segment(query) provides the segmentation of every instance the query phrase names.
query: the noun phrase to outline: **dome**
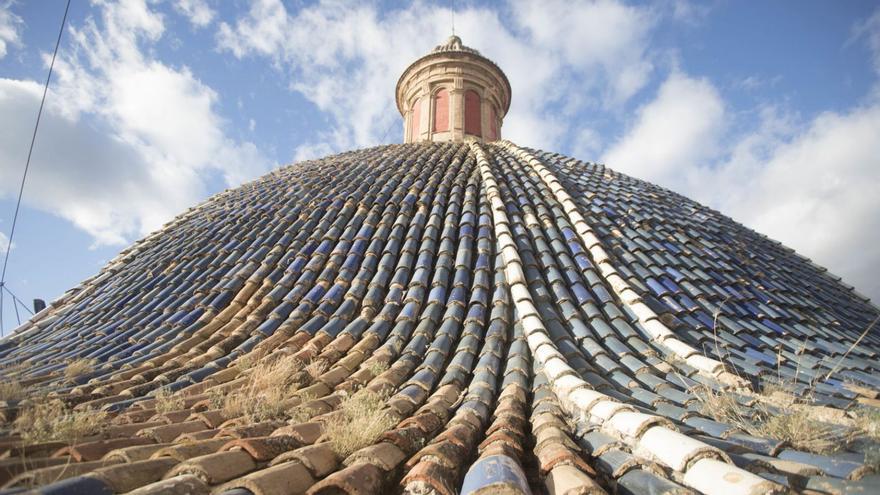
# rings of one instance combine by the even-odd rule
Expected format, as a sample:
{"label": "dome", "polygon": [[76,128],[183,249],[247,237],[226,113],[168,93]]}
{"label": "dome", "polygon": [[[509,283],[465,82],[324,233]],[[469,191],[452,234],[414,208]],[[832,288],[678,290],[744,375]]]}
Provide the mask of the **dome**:
{"label": "dome", "polygon": [[[807,487],[876,489],[869,443],[838,435],[880,404],[880,336],[868,330],[880,311],[850,286],[792,250],[678,194],[596,164],[503,141],[470,140],[383,145],[294,164],[214,196],[128,248],[90,278],[49,305],[0,343],[3,389],[0,480],[7,489],[40,486],[43,493],[220,493],[230,495],[290,493],[782,493]],[[767,425],[791,412],[821,436],[806,438],[781,435]],[[440,51],[465,50],[454,36]]]}

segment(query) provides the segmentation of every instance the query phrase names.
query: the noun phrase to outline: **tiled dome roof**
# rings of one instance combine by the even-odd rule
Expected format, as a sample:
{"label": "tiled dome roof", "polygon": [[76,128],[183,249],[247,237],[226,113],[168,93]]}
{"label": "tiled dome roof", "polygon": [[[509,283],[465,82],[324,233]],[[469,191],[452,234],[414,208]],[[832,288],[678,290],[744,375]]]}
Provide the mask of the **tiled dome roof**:
{"label": "tiled dome roof", "polygon": [[[807,395],[824,415],[813,426],[841,429],[848,409],[878,405],[880,336],[872,332],[855,343],[879,311],[837,278],[787,248],[677,194],[596,165],[503,142],[390,145],[292,165],[207,200],[133,246],[0,343],[3,380],[26,388],[2,408],[0,479],[8,488],[42,484],[43,493],[222,493],[230,495],[294,493],[618,493],[776,493],[787,487],[832,493],[880,487],[860,442],[830,453],[812,453],[794,441],[752,431],[735,418],[716,416],[706,404],[724,398],[746,420],[757,414],[761,378],[782,378],[793,395]],[[76,411],[85,411],[99,423],[74,438],[28,436],[15,416],[28,414],[46,393]],[[362,445],[333,431],[340,425],[361,425],[357,410],[369,411],[364,428],[381,428]],[[351,406],[358,397],[377,399],[377,408]],[[782,406],[770,404],[760,411],[782,414]]]}

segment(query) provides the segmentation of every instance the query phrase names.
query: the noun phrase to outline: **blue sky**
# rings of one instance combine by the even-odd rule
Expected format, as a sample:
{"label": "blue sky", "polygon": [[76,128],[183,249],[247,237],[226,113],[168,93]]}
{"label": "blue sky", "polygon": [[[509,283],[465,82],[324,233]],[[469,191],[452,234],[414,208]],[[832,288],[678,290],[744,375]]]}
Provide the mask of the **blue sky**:
{"label": "blue sky", "polygon": [[[880,297],[880,56],[880,12],[873,1],[710,2],[522,1],[457,3],[456,29],[466,43],[496,61],[508,73],[514,93],[502,133],[519,144],[554,150],[659,183],[709,205],[813,259],[876,300]],[[114,2],[74,0],[47,102],[10,258],[8,285],[21,299],[53,299],[100,269],[119,250],[210,195],[293,161],[401,139],[401,122],[393,103],[394,82],[408,63],[450,35],[450,2],[262,2],[195,0]],[[64,5],[62,0],[0,2],[0,253],[5,247],[20,177],[45,75]],[[15,325],[15,315],[7,304],[3,319],[7,329]]]}

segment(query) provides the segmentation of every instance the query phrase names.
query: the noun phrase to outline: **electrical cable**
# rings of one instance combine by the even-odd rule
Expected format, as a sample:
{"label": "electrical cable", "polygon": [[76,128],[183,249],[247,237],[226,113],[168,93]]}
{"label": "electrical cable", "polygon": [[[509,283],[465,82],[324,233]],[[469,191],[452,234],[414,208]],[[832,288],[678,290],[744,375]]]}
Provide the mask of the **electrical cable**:
{"label": "electrical cable", "polygon": [[[22,177],[10,232],[7,242],[2,270],[0,274],[0,287],[5,288],[5,280],[11,250],[27,176],[44,105],[55,62],[69,11],[71,0],[67,0],[64,13],[52,57],[41,100],[27,157],[26,163]],[[2,319],[3,321],[2,297],[0,297],[0,337],[4,336],[3,335]],[[15,297],[12,304],[15,305]]]}

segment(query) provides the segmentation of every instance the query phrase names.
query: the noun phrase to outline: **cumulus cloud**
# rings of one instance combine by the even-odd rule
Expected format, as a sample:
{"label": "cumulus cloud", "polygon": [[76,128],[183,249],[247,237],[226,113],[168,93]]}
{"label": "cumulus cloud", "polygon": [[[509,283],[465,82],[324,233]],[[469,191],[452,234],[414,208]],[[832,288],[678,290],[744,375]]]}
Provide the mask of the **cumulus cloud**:
{"label": "cumulus cloud", "polygon": [[174,5],[175,10],[186,17],[194,26],[200,28],[208,26],[216,16],[216,12],[203,0],[178,0]]}
{"label": "cumulus cloud", "polygon": [[646,56],[648,34],[657,20],[655,14],[649,10],[609,0],[572,2],[564,0],[551,0],[538,2],[530,0],[514,0],[511,5],[516,23],[525,28],[535,46],[556,58],[564,65],[563,69],[573,71],[582,92],[594,88],[601,88],[609,103],[618,103],[626,100],[645,85],[653,66]]}
{"label": "cumulus cloud", "polygon": [[643,106],[637,113],[637,117],[628,132],[605,152],[603,160],[614,168],[642,178],[680,189],[689,177],[684,171],[699,169],[708,165],[707,161],[717,152],[719,136],[723,128],[725,113],[723,100],[713,85],[705,79],[695,79],[680,73],[672,73],[661,86],[654,100]]}
{"label": "cumulus cloud", "polygon": [[880,150],[880,103],[874,101],[843,112],[827,112],[805,121],[796,115],[788,115],[773,107],[763,107],[756,113],[757,124],[745,133],[733,134],[722,125],[729,117],[717,89],[708,81],[673,73],[661,87],[656,96],[638,112],[636,122],[605,154],[603,160],[612,168],[662,185],[716,208],[740,222],[789,246],[824,266],[875,299],[880,298],[880,251],[872,247],[880,244]]}
{"label": "cumulus cloud", "polygon": [[23,23],[20,17],[11,12],[12,0],[0,0],[0,59],[4,58],[8,51],[9,46],[21,45],[20,36],[20,29]]}
{"label": "cumulus cloud", "polygon": [[880,133],[880,104],[875,103],[840,113],[826,112],[808,122],[804,130],[767,140],[759,130],[742,138],[730,159],[717,168],[705,171],[703,183],[709,185],[715,199],[697,191],[692,192],[749,226],[774,238],[810,257],[875,299],[880,299],[880,250],[874,248],[880,244],[880,145],[876,138]]}
{"label": "cumulus cloud", "polygon": [[[207,194],[206,182],[218,175],[232,186],[266,171],[268,163],[251,142],[236,142],[224,134],[224,122],[215,111],[218,95],[197,79],[187,67],[172,67],[148,56],[149,47],[161,38],[165,29],[162,17],[141,0],[100,5],[100,19],[89,17],[82,26],[70,26],[70,42],[56,63],[57,76],[49,93],[31,169],[25,201],[31,206],[57,214],[92,235],[99,244],[121,243],[154,229]],[[0,194],[13,196],[16,176],[25,160],[33,120],[21,116],[35,115],[42,87],[36,82],[4,79],[0,81]]]}
{"label": "cumulus cloud", "polygon": [[[337,150],[378,143],[401,131],[391,89],[407,65],[447,37],[451,10],[420,2],[379,15],[375,6],[326,1],[291,12],[278,0],[261,0],[252,4],[248,13],[234,22],[219,24],[218,47],[239,57],[267,57],[280,71],[288,71],[292,87],[333,118],[334,130],[305,145],[308,151],[323,143]],[[456,12],[456,29],[466,44],[476,47],[504,68],[515,90],[512,107],[504,123],[505,136],[530,145],[549,147],[559,144],[568,132],[565,114],[587,105],[605,107],[620,104],[644,86],[653,67],[647,56],[648,35],[658,16],[651,10],[605,0],[565,2],[530,2],[515,0],[505,6],[511,13],[510,25],[503,23],[497,9],[469,7]],[[571,95],[587,95],[595,88],[602,96],[593,100],[574,99]]]}

